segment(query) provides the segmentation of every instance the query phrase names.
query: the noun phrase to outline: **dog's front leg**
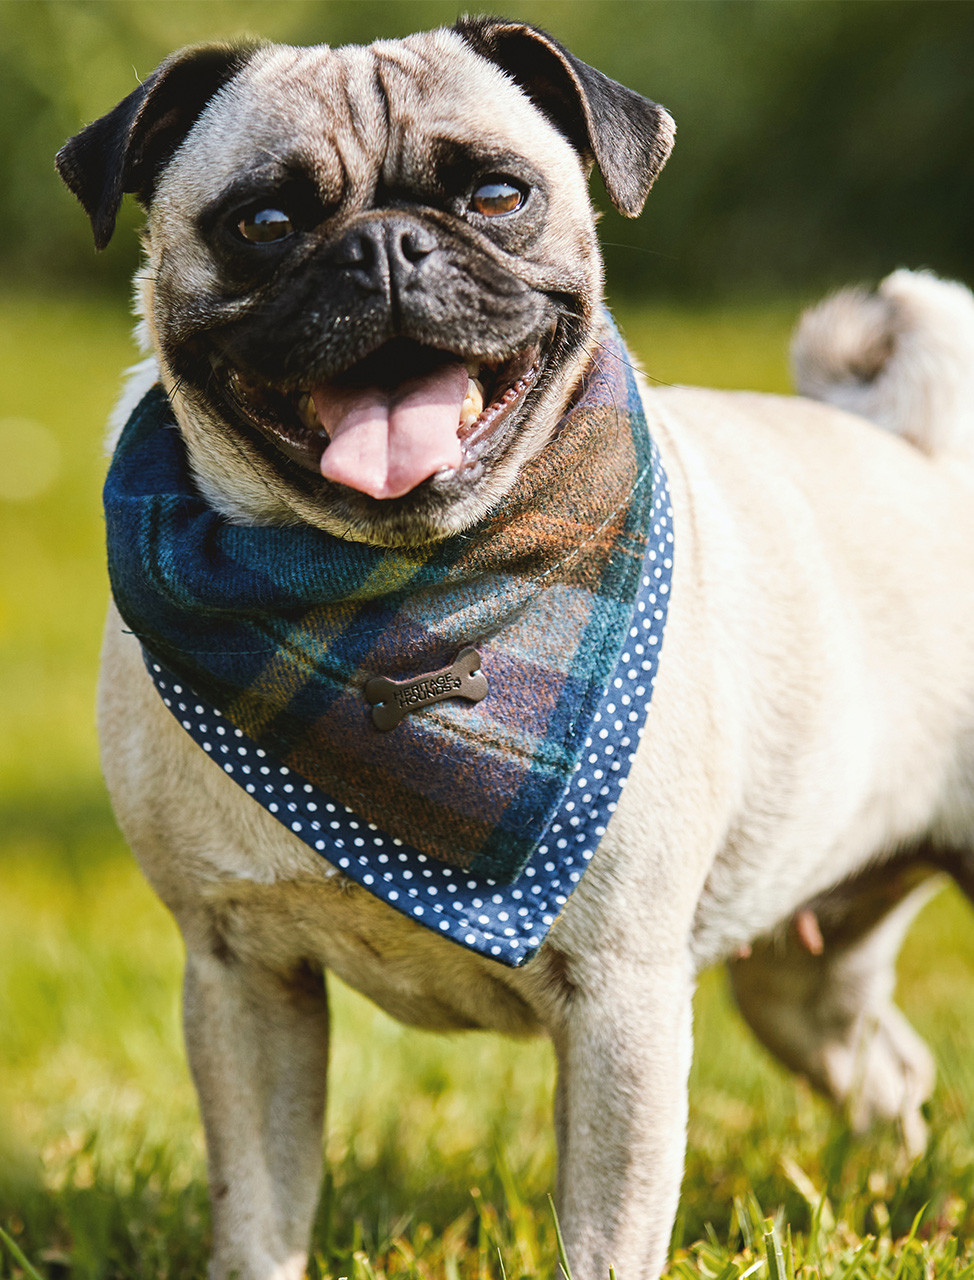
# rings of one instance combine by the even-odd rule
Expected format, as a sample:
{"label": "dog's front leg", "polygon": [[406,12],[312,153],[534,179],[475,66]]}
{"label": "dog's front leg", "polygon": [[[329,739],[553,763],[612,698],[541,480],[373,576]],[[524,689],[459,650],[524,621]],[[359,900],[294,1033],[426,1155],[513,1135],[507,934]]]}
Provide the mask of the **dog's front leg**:
{"label": "dog's front leg", "polygon": [[303,970],[282,976],[251,960],[208,947],[188,951],[184,998],[184,1018],[190,1063],[199,1096],[206,1135],[213,1220],[213,1253],[209,1280],[300,1280],[304,1275],[308,1243],[320,1180],[329,1019],[322,974]]}
{"label": "dog's front leg", "polygon": [[691,978],[688,958],[656,963],[613,957],[602,965],[590,957],[581,971],[569,969],[570,991],[563,1019],[554,1036],[559,1068],[556,1116],[559,1154],[558,1209],[574,1280],[608,1280],[610,1264],[620,1280],[652,1280],[663,1268],[678,1201],[685,1148],[688,1076],[691,1056]]}

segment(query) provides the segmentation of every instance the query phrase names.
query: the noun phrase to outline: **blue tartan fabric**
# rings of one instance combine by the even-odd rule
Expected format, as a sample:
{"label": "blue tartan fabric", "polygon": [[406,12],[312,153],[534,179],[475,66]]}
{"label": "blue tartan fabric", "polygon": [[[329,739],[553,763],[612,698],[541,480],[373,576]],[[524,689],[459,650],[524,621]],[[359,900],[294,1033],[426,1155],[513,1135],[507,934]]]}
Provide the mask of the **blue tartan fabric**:
{"label": "blue tartan fabric", "polygon": [[[308,527],[234,526],[210,508],[193,483],[180,433],[162,389],[150,390],[123,431],[105,486],[109,571],[117,608],[149,656],[216,708],[231,726],[310,786],[418,853],[501,885],[516,881],[549,828],[577,766],[631,626],[652,519],[653,491],[650,439],[625,347],[609,322],[577,398],[542,454],[523,469],[513,490],[481,525],[465,534],[415,549],[393,550],[349,543]],[[471,644],[479,650],[490,691],[481,703],[447,700],[410,714],[388,734],[376,729],[363,690],[370,676],[409,679],[448,665]]]}
{"label": "blue tartan fabric", "polygon": [[596,853],[617,805],[645,730],[658,671],[671,585],[674,537],[665,470],[654,443],[653,524],[632,619],[619,658],[594,715],[578,764],[549,824],[516,882],[506,885],[435,860],[362,821],[358,814],[302,779],[230,724],[219,710],[150,657],[145,664],[164,704],[194,741],[229,778],[285,828],[331,864],[325,875],[340,873],[419,926],[491,960],[514,968],[526,963],[541,946]]}

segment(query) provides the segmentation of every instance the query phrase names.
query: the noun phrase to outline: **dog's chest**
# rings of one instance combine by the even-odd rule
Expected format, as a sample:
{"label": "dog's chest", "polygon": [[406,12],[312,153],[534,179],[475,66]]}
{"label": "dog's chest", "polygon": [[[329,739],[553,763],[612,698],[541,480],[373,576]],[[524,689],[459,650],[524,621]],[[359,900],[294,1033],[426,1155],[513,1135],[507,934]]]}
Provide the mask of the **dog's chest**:
{"label": "dog's chest", "polygon": [[484,1027],[524,1034],[536,1030],[534,1016],[518,992],[525,984],[523,971],[506,969],[423,928],[345,877],[258,806],[200,750],[163,705],[151,685],[136,640],[122,632],[112,610],[106,633],[99,712],[104,768],[120,825],[150,882],[175,915],[187,938],[211,950],[250,959],[285,974],[307,965],[326,967],[400,1020],[419,1026],[443,1029]]}
{"label": "dog's chest", "polygon": [[249,956],[287,972],[308,964],[328,970],[402,1022],[432,1030],[490,1029],[523,1036],[540,1030],[535,1013],[518,991],[518,975],[430,933],[391,909],[356,884],[334,875],[322,883],[303,880],[264,885],[235,880],[208,894],[206,910],[217,932],[235,955]]}

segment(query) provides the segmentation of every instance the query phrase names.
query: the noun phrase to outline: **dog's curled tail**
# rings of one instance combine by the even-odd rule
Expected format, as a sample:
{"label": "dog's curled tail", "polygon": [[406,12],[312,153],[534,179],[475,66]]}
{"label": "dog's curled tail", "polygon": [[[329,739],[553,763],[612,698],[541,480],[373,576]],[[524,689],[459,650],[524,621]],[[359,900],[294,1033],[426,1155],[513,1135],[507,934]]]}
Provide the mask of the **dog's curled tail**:
{"label": "dog's curled tail", "polygon": [[796,327],[791,352],[794,377],[798,392],[860,415],[905,438],[927,454],[974,453],[974,296],[962,285],[937,278],[933,273],[898,270],[886,278],[874,293],[860,288],[841,291],[804,313]]}

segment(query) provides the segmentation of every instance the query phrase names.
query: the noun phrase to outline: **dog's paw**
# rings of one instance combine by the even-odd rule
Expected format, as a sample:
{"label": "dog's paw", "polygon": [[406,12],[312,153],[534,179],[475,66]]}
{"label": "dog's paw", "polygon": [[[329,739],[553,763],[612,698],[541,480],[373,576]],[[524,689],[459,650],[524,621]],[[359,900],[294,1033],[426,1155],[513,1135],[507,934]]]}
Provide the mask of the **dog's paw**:
{"label": "dog's paw", "polygon": [[861,1132],[878,1123],[893,1122],[899,1126],[906,1151],[911,1158],[922,1155],[927,1143],[927,1126],[920,1109],[933,1090],[935,1071],[933,1058],[926,1045],[895,1006],[889,1004],[878,1013],[873,1012],[863,1017],[856,1036],[822,1047],[827,1090],[835,1101],[844,1108],[853,1130]]}
{"label": "dog's paw", "polygon": [[231,1262],[214,1256],[208,1271],[208,1280],[306,1280],[306,1268],[307,1256],[303,1251],[295,1253],[282,1262],[262,1253],[244,1262],[240,1261]]}

